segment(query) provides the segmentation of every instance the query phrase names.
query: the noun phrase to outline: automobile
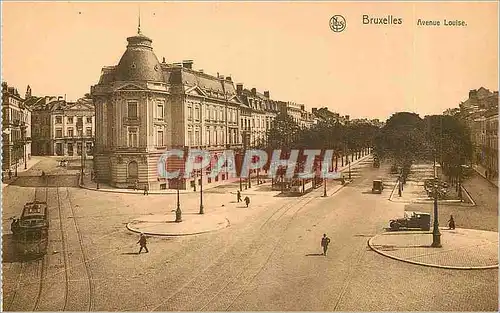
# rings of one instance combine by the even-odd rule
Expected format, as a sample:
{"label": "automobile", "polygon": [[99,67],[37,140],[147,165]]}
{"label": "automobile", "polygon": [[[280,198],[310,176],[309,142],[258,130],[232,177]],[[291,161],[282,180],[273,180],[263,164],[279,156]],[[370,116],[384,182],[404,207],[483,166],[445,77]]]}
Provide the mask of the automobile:
{"label": "automobile", "polygon": [[383,189],[383,184],[382,180],[374,180],[373,182],[372,193],[376,193],[381,194]]}
{"label": "automobile", "polygon": [[426,231],[430,230],[430,214],[421,212],[410,212],[412,213],[405,212],[403,218],[401,218],[390,220],[390,229],[396,231],[402,229],[420,229]]}

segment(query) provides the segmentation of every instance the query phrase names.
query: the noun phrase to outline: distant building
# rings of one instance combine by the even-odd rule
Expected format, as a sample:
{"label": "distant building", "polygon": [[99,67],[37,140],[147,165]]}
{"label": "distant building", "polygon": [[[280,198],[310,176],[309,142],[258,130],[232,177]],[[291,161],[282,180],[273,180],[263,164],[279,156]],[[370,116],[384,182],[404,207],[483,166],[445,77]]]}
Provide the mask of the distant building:
{"label": "distant building", "polygon": [[2,82],[2,136],[3,140],[2,145],[2,167],[3,171],[14,170],[21,164],[26,163],[31,157],[31,110],[24,105],[24,100],[20,95],[16,88],[8,86],[7,82]]}
{"label": "distant building", "polygon": [[85,146],[86,154],[91,154],[95,135],[95,109],[91,99],[87,98],[80,99],[75,102],[68,102],[60,96],[58,97],[44,96],[46,97],[32,97],[26,100],[26,105],[30,107],[32,112],[33,155],[40,155],[65,156],[72,156],[81,155],[83,146]]}
{"label": "distant building", "polygon": [[456,116],[463,120],[469,129],[471,135],[471,139],[474,147],[473,162],[482,166],[487,169],[488,173],[493,177],[497,177],[498,173],[498,95],[498,91],[493,92],[483,87],[469,91],[469,98],[459,104],[459,111],[452,109],[445,111],[456,113]]}

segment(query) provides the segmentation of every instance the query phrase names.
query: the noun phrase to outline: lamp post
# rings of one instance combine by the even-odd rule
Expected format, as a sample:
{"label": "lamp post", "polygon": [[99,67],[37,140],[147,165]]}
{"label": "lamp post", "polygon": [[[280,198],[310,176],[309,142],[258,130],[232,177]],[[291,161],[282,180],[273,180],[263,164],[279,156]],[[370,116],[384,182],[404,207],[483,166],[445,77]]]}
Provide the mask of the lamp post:
{"label": "lamp post", "polygon": [[203,169],[204,168],[200,169],[200,209],[199,214],[204,214],[203,199]]}
{"label": "lamp post", "polygon": [[182,222],[182,213],[180,205],[180,182],[181,178],[179,176],[176,180],[177,194],[177,204],[176,213],[175,211],[176,217],[175,222],[177,223]]}
{"label": "lamp post", "polygon": [[347,163],[348,161],[348,167],[349,175],[349,179],[351,179],[351,164],[350,166],[351,162],[350,163],[348,159]]}
{"label": "lamp post", "polygon": [[326,184],[326,178],[323,178],[324,192],[323,197],[327,197]]}
{"label": "lamp post", "polygon": [[441,235],[439,230],[438,215],[438,204],[437,200],[438,194],[438,182],[436,170],[436,160],[434,157],[434,180],[433,185],[434,191],[433,189],[434,203],[434,212],[433,231],[433,241],[431,246],[437,248],[442,246],[441,244],[440,237]]}
{"label": "lamp post", "polygon": [[24,167],[25,171],[27,169],[27,165],[26,148],[26,129],[27,127],[24,121],[23,121],[21,125],[21,131],[23,146],[23,150]]}
{"label": "lamp post", "polygon": [[80,184],[83,185],[84,183],[84,146],[83,127],[83,117],[82,120],[79,119],[76,124],[77,129],[80,133],[81,139],[81,167]]}

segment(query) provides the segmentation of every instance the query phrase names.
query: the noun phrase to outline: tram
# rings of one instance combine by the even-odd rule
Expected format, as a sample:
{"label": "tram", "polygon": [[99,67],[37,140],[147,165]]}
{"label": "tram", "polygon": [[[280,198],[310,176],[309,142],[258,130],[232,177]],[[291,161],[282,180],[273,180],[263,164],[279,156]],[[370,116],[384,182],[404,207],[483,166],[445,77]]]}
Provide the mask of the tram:
{"label": "tram", "polygon": [[25,204],[21,215],[19,219],[14,219],[11,226],[16,250],[20,254],[25,257],[36,257],[44,255],[46,253],[48,244],[48,232],[49,224],[47,202],[35,201]]}

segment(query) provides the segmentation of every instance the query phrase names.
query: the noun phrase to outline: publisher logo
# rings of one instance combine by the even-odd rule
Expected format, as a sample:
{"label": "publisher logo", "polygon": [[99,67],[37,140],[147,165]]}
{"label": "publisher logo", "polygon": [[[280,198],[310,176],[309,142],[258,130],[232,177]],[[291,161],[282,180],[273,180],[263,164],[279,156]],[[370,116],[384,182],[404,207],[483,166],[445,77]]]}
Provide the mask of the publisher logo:
{"label": "publisher logo", "polygon": [[330,20],[329,24],[332,31],[337,32],[342,32],[346,27],[346,22],[345,18],[341,15],[334,15]]}

